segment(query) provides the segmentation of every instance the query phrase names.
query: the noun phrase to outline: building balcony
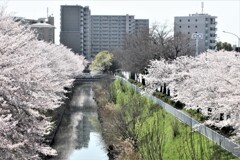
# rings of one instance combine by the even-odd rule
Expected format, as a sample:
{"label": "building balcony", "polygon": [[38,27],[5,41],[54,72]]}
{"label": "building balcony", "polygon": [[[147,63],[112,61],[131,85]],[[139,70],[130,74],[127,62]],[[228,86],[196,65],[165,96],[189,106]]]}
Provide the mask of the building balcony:
{"label": "building balcony", "polygon": [[213,27],[210,27],[210,31],[217,31],[217,29],[214,25]]}
{"label": "building balcony", "polygon": [[211,34],[215,34],[217,30],[218,29],[214,27],[210,27],[209,33]]}
{"label": "building balcony", "polygon": [[216,24],[210,24],[209,26],[213,28],[217,27],[216,26]]}
{"label": "building balcony", "polygon": [[217,42],[216,41],[213,43],[209,43],[209,46],[213,47],[216,46]]}
{"label": "building balcony", "polygon": [[210,25],[217,25],[218,22],[214,21],[216,22],[210,22]]}
{"label": "building balcony", "polygon": [[211,34],[215,34],[216,32],[216,30],[210,30],[209,33]]}
{"label": "building balcony", "polygon": [[215,37],[209,37],[210,40],[215,40],[217,38]]}

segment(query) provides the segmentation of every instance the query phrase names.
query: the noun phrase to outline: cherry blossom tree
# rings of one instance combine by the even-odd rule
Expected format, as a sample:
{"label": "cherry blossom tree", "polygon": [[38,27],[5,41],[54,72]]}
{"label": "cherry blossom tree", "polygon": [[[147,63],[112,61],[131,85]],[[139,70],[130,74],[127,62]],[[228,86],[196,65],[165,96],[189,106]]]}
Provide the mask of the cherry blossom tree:
{"label": "cherry blossom tree", "polygon": [[52,110],[60,106],[64,97],[64,86],[71,86],[75,76],[81,73],[86,62],[83,56],[76,55],[64,46],[47,43],[37,40],[34,33],[27,27],[20,24],[21,23],[14,22],[13,18],[2,9],[0,12],[0,94],[0,151],[1,159],[41,159],[41,156],[46,155],[57,155],[56,151],[52,149],[44,143],[44,136],[48,134],[53,128],[50,117],[46,117],[44,113],[49,110]]}
{"label": "cherry blossom tree", "polygon": [[240,138],[240,125],[239,121],[240,109],[239,107],[240,103],[240,76],[239,72],[240,66],[240,54],[236,52],[214,51],[208,51],[196,57],[191,57],[183,56],[171,61],[161,60],[152,60],[148,70],[149,74],[145,76],[148,83],[149,89],[153,91],[155,86],[166,84],[169,89],[170,87],[172,99],[186,103],[186,109],[199,109],[206,116],[211,117],[204,123],[221,128],[230,126],[234,128],[236,135],[234,138]]}

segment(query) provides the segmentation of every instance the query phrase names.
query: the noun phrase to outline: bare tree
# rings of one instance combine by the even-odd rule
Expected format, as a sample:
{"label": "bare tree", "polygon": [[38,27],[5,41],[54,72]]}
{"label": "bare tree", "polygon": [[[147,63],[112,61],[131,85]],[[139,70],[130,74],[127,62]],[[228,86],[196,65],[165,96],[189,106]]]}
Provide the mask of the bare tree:
{"label": "bare tree", "polygon": [[149,33],[148,29],[142,29],[141,31],[135,32],[128,35],[126,37],[124,48],[113,51],[113,53],[114,55],[121,65],[123,69],[128,71],[135,72],[142,72],[144,69],[148,64],[148,60],[153,59],[154,59],[154,55],[151,51],[151,46]]}
{"label": "bare tree", "polygon": [[191,41],[190,37],[189,37],[181,32],[177,32],[176,34],[175,32],[174,38],[174,42],[173,46],[175,50],[174,49],[175,57],[175,58],[181,56],[190,55],[192,56],[194,52],[194,48],[193,44],[190,43]]}
{"label": "bare tree", "polygon": [[121,65],[122,69],[132,72],[137,73],[143,73],[149,64],[149,60],[156,59],[162,59],[160,58],[169,59],[174,59],[179,56],[186,55],[192,55],[192,46],[190,46],[190,39],[186,36],[181,33],[176,33],[173,37],[172,30],[168,28],[167,24],[161,25],[154,24],[151,29],[143,29],[127,35],[125,43],[124,48],[112,51],[115,57]]}
{"label": "bare tree", "polygon": [[151,29],[150,31],[151,43],[155,44],[154,45],[154,51],[156,54],[156,58],[158,59],[163,58],[167,58],[169,45],[169,42],[172,38],[171,34],[172,30],[168,28],[169,27],[165,24],[162,25],[154,24]]}
{"label": "bare tree", "polygon": [[165,24],[163,25],[153,25],[152,29],[151,30],[150,35],[152,38],[152,40],[155,45],[155,52],[157,53],[158,57],[157,59],[163,58],[166,59],[175,59],[180,56],[188,55],[192,55],[194,52],[192,44],[189,42],[191,41],[190,37],[189,37],[181,32],[177,32],[172,35],[172,30],[167,28],[169,27]]}

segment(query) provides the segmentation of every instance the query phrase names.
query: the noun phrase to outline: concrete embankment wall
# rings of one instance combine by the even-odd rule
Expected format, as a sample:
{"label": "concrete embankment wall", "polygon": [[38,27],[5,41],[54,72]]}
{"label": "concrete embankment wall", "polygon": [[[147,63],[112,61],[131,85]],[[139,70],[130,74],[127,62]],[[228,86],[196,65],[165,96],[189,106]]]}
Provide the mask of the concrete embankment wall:
{"label": "concrete embankment wall", "polygon": [[46,136],[46,143],[51,146],[53,144],[55,136],[57,132],[63,118],[64,112],[68,104],[70,99],[71,99],[73,92],[72,94],[73,88],[66,88],[64,89],[68,91],[65,95],[66,97],[63,102],[61,106],[53,110],[51,110],[47,112],[47,116],[48,116],[52,118],[52,122],[54,122],[54,124],[53,129],[50,134]]}

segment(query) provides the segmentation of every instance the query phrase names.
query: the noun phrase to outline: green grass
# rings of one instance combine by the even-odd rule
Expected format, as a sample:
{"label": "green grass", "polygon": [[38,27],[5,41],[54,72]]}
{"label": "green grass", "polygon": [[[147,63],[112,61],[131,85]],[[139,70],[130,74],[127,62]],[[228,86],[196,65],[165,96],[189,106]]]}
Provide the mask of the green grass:
{"label": "green grass", "polygon": [[212,160],[225,159],[227,160],[238,159],[205,137],[198,133],[193,131],[191,128],[177,120],[177,119],[165,111],[159,106],[153,103],[153,102],[137,93],[131,88],[120,81],[116,80],[113,85],[114,85],[116,102],[117,106],[121,111],[128,129],[129,135],[135,140],[136,144],[136,149],[141,155],[143,160],[159,160],[163,159],[186,160],[190,159],[195,160]]}
{"label": "green grass", "polygon": [[182,123],[177,120],[173,116],[161,109],[156,111],[142,122],[140,121],[138,122],[136,130],[138,134],[138,138],[139,144],[139,150],[143,156],[143,160],[152,159],[206,159],[204,160],[213,159],[232,159],[236,158],[226,151],[214,144],[214,143],[198,133],[193,131],[191,128]]}

